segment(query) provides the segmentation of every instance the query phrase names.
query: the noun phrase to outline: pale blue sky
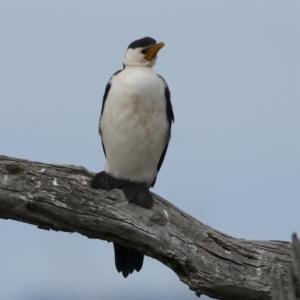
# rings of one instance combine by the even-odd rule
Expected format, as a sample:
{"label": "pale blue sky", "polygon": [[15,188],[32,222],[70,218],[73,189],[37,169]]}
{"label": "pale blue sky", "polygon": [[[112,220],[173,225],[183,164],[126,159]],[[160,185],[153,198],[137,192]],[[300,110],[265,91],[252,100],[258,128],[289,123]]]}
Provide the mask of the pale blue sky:
{"label": "pale blue sky", "polygon": [[[43,162],[80,165],[96,172],[103,169],[104,159],[97,127],[104,87],[112,73],[121,68],[124,54],[129,42],[147,35],[165,43],[166,47],[160,51],[156,69],[169,83],[175,116],[172,138],[166,158],[158,178],[154,191],[204,223],[234,237],[262,240],[290,240],[291,233],[300,229],[300,1],[189,1],[38,1],[17,1],[1,0],[0,5],[0,102],[0,154]],[[196,299],[195,295],[177,277],[171,270],[151,258],[146,258],[142,271],[125,279],[115,271],[112,244],[74,234],[47,232],[27,224],[0,220],[0,299],[10,300],[149,299]]]}

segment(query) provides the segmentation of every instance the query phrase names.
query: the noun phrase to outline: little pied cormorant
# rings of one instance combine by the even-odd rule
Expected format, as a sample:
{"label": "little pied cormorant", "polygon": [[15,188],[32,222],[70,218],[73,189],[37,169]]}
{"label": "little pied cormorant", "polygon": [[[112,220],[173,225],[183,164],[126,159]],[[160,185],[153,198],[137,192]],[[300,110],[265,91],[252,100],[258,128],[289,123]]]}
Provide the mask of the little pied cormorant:
{"label": "little pied cormorant", "polygon": [[[152,38],[146,37],[133,42],[128,46],[123,63],[123,69],[114,73],[108,82],[104,93],[99,126],[99,131],[106,160],[105,170],[96,174],[91,183],[91,187],[109,190],[116,188],[122,189],[127,199],[134,204],[150,209],[154,203],[149,188],[154,186],[156,178],[165,157],[171,135],[171,127],[174,119],[169,88],[165,80],[154,71],[153,67],[156,63],[158,51],[164,47],[164,43],[158,43]],[[114,243],[116,269],[126,277],[134,271],[138,271],[142,268],[144,255],[136,250],[127,248]]]}

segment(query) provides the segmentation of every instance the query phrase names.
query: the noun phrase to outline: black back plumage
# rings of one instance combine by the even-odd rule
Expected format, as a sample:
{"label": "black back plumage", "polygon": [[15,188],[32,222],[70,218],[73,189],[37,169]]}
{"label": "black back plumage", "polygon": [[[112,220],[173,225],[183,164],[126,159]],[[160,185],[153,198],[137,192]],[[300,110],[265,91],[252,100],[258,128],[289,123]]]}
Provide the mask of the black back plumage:
{"label": "black back plumage", "polygon": [[[167,118],[169,126],[169,130],[168,135],[169,135],[167,143],[160,157],[157,167],[157,175],[163,163],[168,147],[170,138],[171,138],[171,132],[172,122],[173,124],[175,120],[172,106],[171,99],[171,95],[170,91],[166,82],[162,76],[158,75],[165,83],[166,87],[165,87],[166,107]],[[154,187],[156,180],[156,176],[154,180],[151,184],[151,187]]]}

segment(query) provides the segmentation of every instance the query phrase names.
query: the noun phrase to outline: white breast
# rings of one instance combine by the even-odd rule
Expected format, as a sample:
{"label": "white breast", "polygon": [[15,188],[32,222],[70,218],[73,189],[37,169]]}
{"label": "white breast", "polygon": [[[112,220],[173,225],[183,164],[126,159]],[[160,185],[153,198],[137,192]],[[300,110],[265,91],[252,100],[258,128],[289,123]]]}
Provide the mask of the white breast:
{"label": "white breast", "polygon": [[157,166],[162,152],[168,142],[168,122],[166,112],[165,85],[162,79],[156,74],[152,68],[144,67],[128,67],[112,78],[111,87],[106,100],[102,117],[100,121],[100,127],[102,135],[102,139],[106,153],[106,162],[105,171],[117,178],[126,179],[137,182],[146,182],[149,186],[153,181],[157,172]]}

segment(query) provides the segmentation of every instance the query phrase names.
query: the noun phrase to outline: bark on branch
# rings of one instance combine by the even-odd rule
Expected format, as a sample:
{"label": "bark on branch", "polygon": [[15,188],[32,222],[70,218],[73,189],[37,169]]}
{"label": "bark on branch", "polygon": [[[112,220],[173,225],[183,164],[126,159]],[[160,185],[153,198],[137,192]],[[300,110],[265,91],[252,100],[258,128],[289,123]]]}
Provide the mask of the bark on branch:
{"label": "bark on branch", "polygon": [[214,298],[231,300],[238,299],[271,299],[272,283],[279,273],[286,275],[291,261],[290,248],[290,243],[277,241],[248,241],[231,237],[213,229],[201,223],[159,196],[155,194],[153,207],[150,211],[128,203],[121,190],[105,191],[92,189],[89,186],[93,173],[82,167],[38,163],[4,156],[0,156],[0,218],[9,219],[29,223],[44,229],[71,232],[77,232],[88,237],[111,241],[136,249],[141,252],[158,260],[170,268],[179,276],[180,280],[188,285],[198,296],[204,294]]}

